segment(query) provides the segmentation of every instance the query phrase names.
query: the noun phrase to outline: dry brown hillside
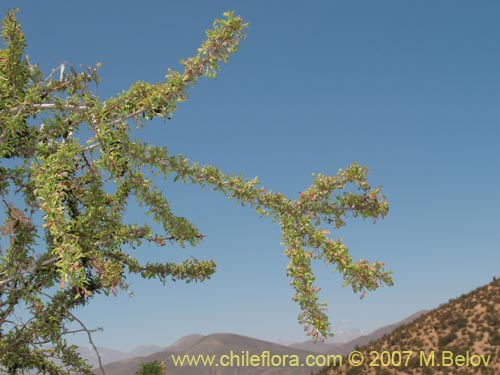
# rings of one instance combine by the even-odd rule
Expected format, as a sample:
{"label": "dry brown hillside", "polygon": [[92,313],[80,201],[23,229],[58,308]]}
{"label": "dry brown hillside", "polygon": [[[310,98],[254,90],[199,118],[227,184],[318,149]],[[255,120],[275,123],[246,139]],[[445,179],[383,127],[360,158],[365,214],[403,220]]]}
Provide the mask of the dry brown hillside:
{"label": "dry brown hillside", "polygon": [[[272,367],[262,366],[258,367],[248,366],[221,366],[217,364],[210,366],[192,366],[186,365],[177,367],[171,359],[172,351],[161,351],[145,357],[139,357],[123,360],[103,366],[107,375],[134,375],[138,369],[139,364],[154,361],[165,361],[167,375],[196,375],[200,374],[217,375],[308,375],[313,371],[317,371],[321,367],[283,367]],[[248,351],[249,353],[259,355],[265,351],[282,357],[296,355],[304,364],[306,355],[314,355],[309,351],[305,351],[244,336],[224,333],[218,333],[205,336],[196,337],[185,345],[173,345],[181,350],[175,353],[179,356],[187,355],[193,358],[198,358],[200,354],[206,357],[215,357],[220,359],[222,355],[226,355],[231,352],[238,354]],[[101,374],[100,370],[95,370],[96,375]]]}
{"label": "dry brown hillside", "polygon": [[[364,363],[358,367],[349,367],[347,357],[343,358],[342,366],[326,368],[318,373],[324,375],[417,375],[431,375],[451,374],[455,375],[482,374],[500,375],[500,279],[494,279],[491,283],[459,297],[419,317],[411,323],[400,327],[391,333],[372,343],[359,349],[364,355]],[[397,366],[386,366],[391,362]]]}

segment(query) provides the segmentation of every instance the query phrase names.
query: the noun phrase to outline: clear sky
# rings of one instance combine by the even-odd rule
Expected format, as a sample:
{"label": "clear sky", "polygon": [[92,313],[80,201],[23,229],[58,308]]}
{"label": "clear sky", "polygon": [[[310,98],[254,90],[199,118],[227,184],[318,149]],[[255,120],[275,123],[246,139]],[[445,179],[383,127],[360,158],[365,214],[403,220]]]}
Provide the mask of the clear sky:
{"label": "clear sky", "polygon": [[[222,69],[217,79],[200,81],[167,124],[157,121],[149,122],[141,134],[145,139],[204,164],[211,164],[226,171],[259,177],[264,186],[294,198],[311,184],[311,173],[333,174],[355,161],[369,167],[369,181],[373,186],[381,185],[391,207],[387,218],[377,223],[349,220],[346,227],[332,236],[341,236],[355,258],[384,261],[393,272],[395,285],[370,293],[362,300],[348,288],[342,288],[342,279],[323,263],[314,264],[322,291],[320,296],[329,303],[329,314],[335,331],[355,327],[368,331],[401,319],[421,309],[430,309],[488,282],[500,272],[500,105],[500,3],[496,1],[262,1],[140,1],[31,2],[8,0],[0,3],[0,10],[20,6],[18,17],[26,31],[30,60],[47,71],[65,61],[76,66],[103,63],[99,93],[103,99],[127,89],[135,80],[162,81],[168,67],[180,70],[179,59],[194,55],[208,27],[226,10],[233,10],[251,24],[239,51]],[[145,245],[136,251],[140,259],[179,261],[192,255],[217,261],[218,270],[211,280],[197,284],[171,283],[164,287],[154,280],[129,279],[136,297],[97,298],[78,314],[91,327],[104,326],[104,332],[94,334],[96,345],[125,350],[147,344],[166,346],[186,334],[228,332],[274,341],[303,341],[308,339],[296,319],[300,309],[290,300],[293,293],[287,278],[278,225],[214,192],[163,183],[176,213],[192,219],[207,237],[200,247],[182,250],[175,246],[161,248]],[[78,345],[87,343],[83,334],[73,339]]]}

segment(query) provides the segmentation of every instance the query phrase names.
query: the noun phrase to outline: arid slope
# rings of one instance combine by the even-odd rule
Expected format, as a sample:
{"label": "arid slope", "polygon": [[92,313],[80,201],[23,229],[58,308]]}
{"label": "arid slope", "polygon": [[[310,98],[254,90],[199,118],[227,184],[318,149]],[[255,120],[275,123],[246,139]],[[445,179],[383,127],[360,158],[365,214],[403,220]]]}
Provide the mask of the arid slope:
{"label": "arid slope", "polygon": [[[423,315],[406,325],[401,326],[391,333],[359,349],[364,354],[365,362],[359,367],[348,366],[346,357],[341,366],[326,368],[318,373],[324,375],[418,375],[431,375],[451,374],[456,375],[483,374],[500,375],[500,279],[494,279],[491,283],[459,297]],[[386,366],[391,362],[398,365],[398,352],[402,354],[400,366]],[[432,365],[432,355],[434,355],[434,365]],[[402,352],[411,350],[411,354]],[[385,351],[390,354],[380,354]],[[409,359],[405,367],[407,356]]]}

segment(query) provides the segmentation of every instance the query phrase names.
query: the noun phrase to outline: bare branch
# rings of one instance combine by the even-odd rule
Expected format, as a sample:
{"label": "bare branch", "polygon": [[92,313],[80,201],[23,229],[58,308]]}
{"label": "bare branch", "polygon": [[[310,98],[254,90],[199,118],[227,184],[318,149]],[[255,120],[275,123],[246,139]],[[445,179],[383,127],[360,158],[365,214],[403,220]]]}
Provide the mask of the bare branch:
{"label": "bare branch", "polygon": [[[60,257],[56,256],[44,261],[40,264],[36,264],[36,263],[31,267],[20,269],[18,271],[18,275],[22,275],[22,274],[35,271],[37,268],[45,266],[56,262],[59,258]],[[14,275],[0,281],[0,287],[8,283],[14,279],[16,275]]]}
{"label": "bare branch", "polygon": [[106,123],[106,126],[112,127],[112,126],[116,125],[133,118],[136,117],[142,113],[146,111],[145,110],[144,108],[128,114],[120,117],[108,123]]}
{"label": "bare branch", "polygon": [[105,371],[103,368],[102,360],[98,350],[93,341],[91,333],[100,330],[102,330],[102,328],[98,328],[93,330],[89,330],[81,320],[80,320],[73,314],[68,310],[67,312],[71,317],[73,319],[79,323],[84,331],[86,332],[90,343],[93,349],[97,356],[99,364],[99,367],[103,375],[106,375]]}
{"label": "bare branch", "polygon": [[28,107],[31,109],[48,110],[61,109],[71,111],[80,112],[84,112],[90,109],[87,105],[83,105],[63,104],[63,105],[52,103],[42,103],[38,104],[24,104],[21,106],[17,106],[10,109],[11,113],[15,113],[19,111],[24,107]]}

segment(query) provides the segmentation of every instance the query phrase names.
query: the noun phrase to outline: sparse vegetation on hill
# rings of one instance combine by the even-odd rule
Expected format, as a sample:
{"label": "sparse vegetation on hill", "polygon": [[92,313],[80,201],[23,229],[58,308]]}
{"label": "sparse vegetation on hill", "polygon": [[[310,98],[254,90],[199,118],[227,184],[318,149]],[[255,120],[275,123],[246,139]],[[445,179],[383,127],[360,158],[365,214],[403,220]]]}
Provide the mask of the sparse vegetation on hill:
{"label": "sparse vegetation on hill", "polygon": [[[365,360],[362,366],[356,367],[349,367],[345,357],[342,367],[324,369],[316,375],[403,375],[432,375],[451,374],[455,375],[486,374],[496,375],[500,373],[500,279],[494,279],[491,283],[459,297],[451,300],[447,303],[421,316],[409,324],[400,327],[391,333],[359,349],[363,353]],[[385,352],[392,353],[401,352],[402,362],[401,366],[382,366],[382,361],[388,360],[379,353]],[[433,367],[431,362],[425,363],[431,356],[432,351],[435,355]],[[456,361],[453,365],[449,366],[452,356]],[[397,362],[399,354],[395,354],[393,362]],[[483,356],[484,360],[477,356],[471,361],[472,355]],[[407,355],[409,356],[408,364],[404,366]],[[412,351],[411,355],[404,353],[404,351]],[[464,356],[464,363],[459,356]]]}

